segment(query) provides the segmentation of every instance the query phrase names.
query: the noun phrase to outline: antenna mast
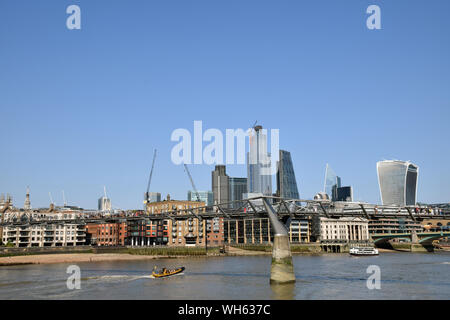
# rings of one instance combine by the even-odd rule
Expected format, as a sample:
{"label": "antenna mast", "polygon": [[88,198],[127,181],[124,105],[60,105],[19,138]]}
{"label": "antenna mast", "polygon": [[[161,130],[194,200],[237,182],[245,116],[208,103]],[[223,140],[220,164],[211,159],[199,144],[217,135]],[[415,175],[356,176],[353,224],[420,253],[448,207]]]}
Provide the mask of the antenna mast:
{"label": "antenna mast", "polygon": [[62,190],[63,200],[63,204],[65,208],[67,204],[66,202],[64,190]]}

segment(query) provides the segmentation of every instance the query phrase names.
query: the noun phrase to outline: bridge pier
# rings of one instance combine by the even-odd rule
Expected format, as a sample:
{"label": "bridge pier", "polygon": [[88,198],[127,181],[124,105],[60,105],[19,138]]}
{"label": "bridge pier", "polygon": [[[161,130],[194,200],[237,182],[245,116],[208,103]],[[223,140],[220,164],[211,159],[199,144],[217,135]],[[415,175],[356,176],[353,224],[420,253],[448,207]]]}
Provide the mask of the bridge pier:
{"label": "bridge pier", "polygon": [[413,252],[433,252],[434,250],[434,246],[433,248],[432,242],[428,243],[421,243],[419,242],[419,238],[417,234],[416,230],[412,230],[411,235],[411,242],[410,251]]}
{"label": "bridge pier", "polygon": [[410,252],[434,252],[434,248],[432,244],[431,245],[416,243],[411,243]]}
{"label": "bridge pier", "polygon": [[274,229],[274,233],[272,257],[271,270],[270,283],[275,284],[281,284],[294,283],[296,280],[293,266],[288,233],[285,227],[278,219],[275,211],[266,198],[262,198],[267,211],[271,224]]}
{"label": "bridge pier", "polygon": [[272,258],[270,282],[275,284],[286,283],[291,283],[295,282],[295,275],[293,267],[292,258],[288,236],[282,235],[274,235]]}

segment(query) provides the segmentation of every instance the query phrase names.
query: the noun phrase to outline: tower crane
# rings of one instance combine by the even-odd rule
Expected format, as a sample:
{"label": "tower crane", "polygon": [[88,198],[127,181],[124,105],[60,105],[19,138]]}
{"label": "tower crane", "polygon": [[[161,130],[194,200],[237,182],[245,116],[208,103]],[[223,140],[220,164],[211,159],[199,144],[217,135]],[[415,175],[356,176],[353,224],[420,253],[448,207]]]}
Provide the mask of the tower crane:
{"label": "tower crane", "polygon": [[149,193],[152,176],[154,168],[155,161],[156,155],[157,150],[155,148],[153,156],[152,165],[149,177],[148,183],[147,190],[145,194],[145,197],[144,202],[145,208],[143,209],[146,209],[146,205],[149,201]]}
{"label": "tower crane", "polygon": [[194,191],[197,198],[196,202],[197,201],[201,201],[200,198],[200,196],[196,188],[192,177],[190,173],[186,164],[183,164],[185,168],[185,172],[186,171],[192,185]]}
{"label": "tower crane", "polygon": [[52,197],[51,192],[49,192],[50,201],[51,202],[49,203],[54,205],[54,203]]}

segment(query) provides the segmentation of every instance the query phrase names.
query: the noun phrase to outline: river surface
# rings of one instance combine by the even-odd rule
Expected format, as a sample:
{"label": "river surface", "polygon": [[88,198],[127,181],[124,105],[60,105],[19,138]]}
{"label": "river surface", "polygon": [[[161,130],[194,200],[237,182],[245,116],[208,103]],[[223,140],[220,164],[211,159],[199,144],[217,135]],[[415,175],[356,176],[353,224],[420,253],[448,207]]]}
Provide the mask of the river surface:
{"label": "river surface", "polygon": [[[66,273],[68,264],[29,265],[0,267],[0,299],[185,299],[189,300],[196,299],[326,299],[450,299],[450,252],[437,253],[382,253],[374,257],[353,257],[346,254],[294,255],[293,260],[297,282],[292,285],[275,286],[269,284],[271,256],[247,256],[165,259],[138,261],[96,262],[77,264],[81,271],[81,288],[72,290],[67,289],[67,280],[70,275]],[[154,279],[149,275],[154,265],[160,267],[186,266],[184,274],[162,279]],[[371,265],[379,266],[381,273],[380,289],[367,289],[367,280],[370,275],[366,269]]]}

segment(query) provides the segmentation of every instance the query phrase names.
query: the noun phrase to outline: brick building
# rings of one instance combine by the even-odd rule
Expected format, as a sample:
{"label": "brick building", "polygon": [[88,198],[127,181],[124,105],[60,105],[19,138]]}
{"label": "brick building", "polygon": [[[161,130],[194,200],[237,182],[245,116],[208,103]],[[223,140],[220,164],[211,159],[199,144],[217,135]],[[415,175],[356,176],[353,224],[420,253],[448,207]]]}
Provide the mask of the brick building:
{"label": "brick building", "polygon": [[126,245],[127,233],[127,222],[117,222],[115,223],[86,224],[86,242],[92,245],[103,246],[109,246]]}

